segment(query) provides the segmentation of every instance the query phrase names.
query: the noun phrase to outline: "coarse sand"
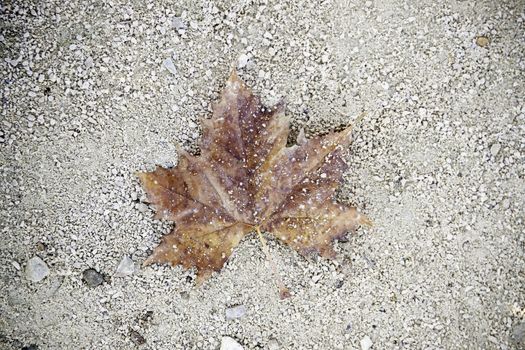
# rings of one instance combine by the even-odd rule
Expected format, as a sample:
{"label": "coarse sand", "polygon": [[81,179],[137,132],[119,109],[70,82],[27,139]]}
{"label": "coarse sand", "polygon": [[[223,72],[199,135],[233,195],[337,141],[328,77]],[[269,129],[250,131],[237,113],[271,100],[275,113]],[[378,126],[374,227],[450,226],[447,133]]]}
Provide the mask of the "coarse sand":
{"label": "coarse sand", "polygon": [[[0,140],[0,349],[220,349],[335,349],[525,349],[525,37],[524,1],[249,1],[48,1],[6,1],[0,4],[1,101]],[[194,271],[142,263],[173,223],[156,220],[134,173],[177,163],[176,144],[196,153],[201,130],[199,118],[206,117],[233,67],[268,106],[284,98],[292,124],[291,144],[301,128],[307,136],[323,134],[352,123],[363,111],[367,115],[356,127],[346,158],[350,166],[338,195],[339,200],[357,205],[375,224],[336,244],[337,259],[305,258],[266,235],[277,268],[293,297],[280,301],[270,266],[255,234],[242,241],[223,270],[197,289]]]}

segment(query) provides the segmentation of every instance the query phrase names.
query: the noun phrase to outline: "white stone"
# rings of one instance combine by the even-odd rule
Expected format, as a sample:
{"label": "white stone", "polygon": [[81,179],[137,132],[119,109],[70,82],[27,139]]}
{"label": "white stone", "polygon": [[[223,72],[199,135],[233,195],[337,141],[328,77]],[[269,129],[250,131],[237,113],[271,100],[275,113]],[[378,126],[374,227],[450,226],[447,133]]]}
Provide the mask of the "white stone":
{"label": "white stone", "polygon": [[279,344],[276,339],[271,339],[268,343],[268,350],[279,350],[280,348]]}
{"label": "white stone", "polygon": [[176,73],[177,75],[177,70],[174,64],[172,59],[170,58],[168,58],[164,60],[163,65],[169,72],[175,75]]}
{"label": "white stone", "polygon": [[135,270],[135,266],[132,260],[129,256],[124,256],[117,268],[115,273],[114,276],[117,277],[122,277],[127,276],[133,274]]}
{"label": "white stone", "polygon": [[44,279],[49,273],[49,268],[43,260],[37,256],[35,256],[28,261],[25,271],[27,279],[33,282],[38,282]]}
{"label": "white stone", "polygon": [[172,17],[172,27],[179,31],[184,31],[186,28],[186,26],[182,19],[183,18],[178,17],[174,17],[173,19]]}
{"label": "white stone", "polygon": [[16,270],[20,270],[21,268],[20,264],[17,261],[13,260],[11,262],[14,267]]}
{"label": "white stone", "polygon": [[84,63],[85,67],[88,68],[88,69],[93,67],[94,66],[94,62],[92,57],[87,57],[87,58]]}
{"label": "white stone", "polygon": [[501,144],[497,143],[495,143],[491,146],[490,150],[491,154],[495,157],[499,152],[501,148]]}
{"label": "white stone", "polygon": [[230,337],[226,336],[222,337],[220,350],[243,350],[243,348],[237,341]]}
{"label": "white stone", "polygon": [[241,54],[238,59],[238,63],[237,65],[238,69],[242,69],[243,68],[247,65],[249,58],[246,54]]}
{"label": "white stone", "polygon": [[372,347],[373,343],[370,337],[368,335],[364,337],[363,337],[360,342],[361,350],[368,350]]}
{"label": "white stone", "polygon": [[226,309],[225,312],[226,319],[231,320],[240,318],[244,316],[246,312],[246,307],[243,305],[240,305],[236,306],[229,308]]}

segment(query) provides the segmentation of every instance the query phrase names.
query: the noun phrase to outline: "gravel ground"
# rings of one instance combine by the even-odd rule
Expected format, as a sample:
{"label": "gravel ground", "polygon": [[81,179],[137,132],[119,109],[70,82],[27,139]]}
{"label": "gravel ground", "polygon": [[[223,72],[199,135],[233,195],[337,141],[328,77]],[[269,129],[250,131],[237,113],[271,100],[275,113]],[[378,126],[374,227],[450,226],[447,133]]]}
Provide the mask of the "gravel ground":
{"label": "gravel ground", "polygon": [[[5,1],[0,6],[0,40],[2,89],[0,135],[0,229],[0,349],[216,349],[234,349],[237,341],[245,349],[525,349],[525,213],[525,90],[524,2],[517,1],[341,1],[160,1],[148,5],[143,1]],[[200,288],[194,287],[195,272],[161,266],[140,267],[171,223],[154,221],[134,172],[177,163],[175,143],[195,152],[200,133],[199,118],[210,114],[210,106],[235,65],[240,75],[269,105],[285,97],[295,135],[301,127],[310,135],[321,134],[348,124],[364,110],[367,114],[356,131],[347,156],[351,166],[340,192],[341,200],[357,204],[376,224],[337,244],[338,260],[306,259],[269,238],[270,249],[292,297],[281,302],[260,243],[254,235],[242,241],[225,268]]]}

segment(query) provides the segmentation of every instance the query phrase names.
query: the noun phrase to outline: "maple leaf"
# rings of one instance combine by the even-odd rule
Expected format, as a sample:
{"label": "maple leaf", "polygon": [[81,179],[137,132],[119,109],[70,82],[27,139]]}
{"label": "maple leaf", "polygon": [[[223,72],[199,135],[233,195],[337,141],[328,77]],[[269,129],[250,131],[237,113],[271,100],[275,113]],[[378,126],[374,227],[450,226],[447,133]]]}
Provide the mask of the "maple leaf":
{"label": "maple leaf", "polygon": [[166,263],[197,269],[198,282],[202,282],[214,271],[219,271],[244,236],[256,230],[263,241],[261,231],[267,232],[304,255],[317,253],[324,257],[332,258],[336,255],[331,243],[362,224],[368,224],[369,220],[354,208],[334,201],[335,192],[347,167],[343,159],[343,147],[349,143],[351,128],[324,136],[306,139],[301,132],[295,146],[286,147],[289,130],[289,119],[284,114],[283,103],[267,109],[259,100],[233,71],[219,100],[214,106],[211,119],[203,119],[203,136],[200,144],[201,156],[194,156],[180,148],[178,165],[170,169],[157,166],[156,170],[138,174],[150,201],[156,207],[156,218],[175,221],[176,225],[144,263]]}

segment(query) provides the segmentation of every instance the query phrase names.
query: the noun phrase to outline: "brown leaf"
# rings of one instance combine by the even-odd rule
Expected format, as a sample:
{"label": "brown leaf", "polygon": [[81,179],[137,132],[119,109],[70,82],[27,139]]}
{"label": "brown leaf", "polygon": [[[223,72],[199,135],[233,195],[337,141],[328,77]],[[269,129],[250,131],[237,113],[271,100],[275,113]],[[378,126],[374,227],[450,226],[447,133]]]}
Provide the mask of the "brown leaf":
{"label": "brown leaf", "polygon": [[138,174],[151,202],[156,207],[156,218],[176,221],[176,226],[171,233],[163,237],[162,242],[144,264],[167,263],[187,268],[196,267],[200,282],[214,271],[219,271],[244,236],[255,230],[267,231],[302,254],[318,253],[326,257],[335,257],[332,242],[362,224],[369,224],[368,219],[354,208],[333,201],[335,192],[347,167],[342,157],[342,147],[349,143],[351,128],[324,136],[307,139],[300,135],[297,145],[286,147],[289,130],[289,119],[285,116],[282,104],[269,108],[263,106],[260,101],[233,71],[218,102],[214,105],[212,118],[203,120],[203,137],[200,144],[201,156],[193,156],[180,149],[178,166],[169,170],[158,166],[155,171]]}

